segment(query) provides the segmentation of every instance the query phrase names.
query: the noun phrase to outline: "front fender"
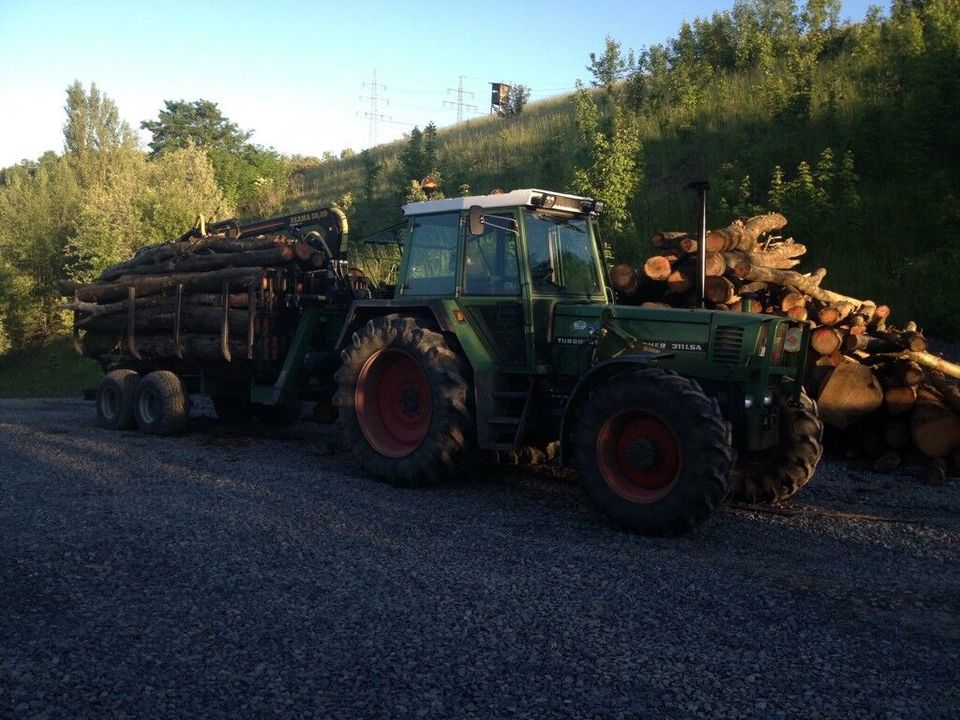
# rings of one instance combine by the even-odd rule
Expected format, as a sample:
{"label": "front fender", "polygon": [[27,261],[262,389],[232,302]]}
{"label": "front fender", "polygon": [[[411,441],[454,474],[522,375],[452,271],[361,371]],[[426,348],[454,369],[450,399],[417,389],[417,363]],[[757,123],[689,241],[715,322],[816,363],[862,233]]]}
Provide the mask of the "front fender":
{"label": "front fender", "polygon": [[606,360],[596,365],[579,380],[568,399],[561,424],[559,461],[562,468],[566,466],[572,451],[573,433],[576,423],[576,419],[593,389],[598,385],[621,373],[635,369],[653,367],[657,365],[657,360],[671,358],[674,354],[637,353]]}

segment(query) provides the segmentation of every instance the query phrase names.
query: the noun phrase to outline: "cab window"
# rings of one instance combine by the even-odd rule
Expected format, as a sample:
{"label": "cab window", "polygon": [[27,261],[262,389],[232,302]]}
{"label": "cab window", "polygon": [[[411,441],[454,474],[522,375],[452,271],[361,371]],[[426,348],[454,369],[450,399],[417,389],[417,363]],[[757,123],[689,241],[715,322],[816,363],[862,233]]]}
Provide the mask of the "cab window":
{"label": "cab window", "polygon": [[537,212],[529,212],[526,216],[526,231],[533,292],[584,295],[597,295],[602,293],[596,265],[593,241],[586,220],[555,216]]}
{"label": "cab window", "polygon": [[457,254],[459,237],[461,232],[461,221],[459,212],[449,214],[417,217],[411,225],[411,233],[406,247],[408,254],[406,280],[401,289],[401,295],[453,295],[456,287]]}
{"label": "cab window", "polygon": [[487,215],[484,235],[478,236],[466,235],[463,286],[463,294],[476,295],[519,295],[520,288],[517,252],[517,239],[515,219],[510,213],[501,215]]}

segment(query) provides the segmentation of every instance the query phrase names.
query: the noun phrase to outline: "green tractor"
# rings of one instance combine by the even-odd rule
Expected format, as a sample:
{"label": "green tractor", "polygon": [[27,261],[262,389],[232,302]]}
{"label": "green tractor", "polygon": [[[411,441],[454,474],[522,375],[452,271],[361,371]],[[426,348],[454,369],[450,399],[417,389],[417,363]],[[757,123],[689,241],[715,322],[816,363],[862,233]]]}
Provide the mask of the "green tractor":
{"label": "green tractor", "polygon": [[[473,450],[512,451],[525,446],[559,445],[559,464],[575,467],[589,500],[619,523],[644,533],[671,534],[700,525],[730,494],[751,501],[777,501],[794,494],[813,476],[822,452],[822,425],[801,385],[809,330],[805,324],[778,317],[700,309],[643,308],[616,304],[601,261],[596,220],[603,204],[590,198],[527,188],[505,193],[411,203],[403,207],[407,225],[396,285],[389,297],[355,300],[349,308],[337,345],[342,363],[336,374],[337,427],[367,472],[401,486],[422,486],[461,473]],[[704,190],[701,186],[701,235],[704,231]]]}

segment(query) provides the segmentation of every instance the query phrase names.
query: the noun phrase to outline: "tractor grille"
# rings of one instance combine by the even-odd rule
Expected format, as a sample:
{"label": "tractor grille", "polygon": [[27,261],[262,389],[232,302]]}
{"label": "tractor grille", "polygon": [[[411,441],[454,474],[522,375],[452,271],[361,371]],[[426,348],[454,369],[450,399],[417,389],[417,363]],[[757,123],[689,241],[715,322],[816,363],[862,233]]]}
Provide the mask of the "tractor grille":
{"label": "tractor grille", "polygon": [[713,346],[713,361],[719,364],[737,365],[740,361],[741,348],[743,341],[744,331],[743,327],[731,327],[719,326],[715,332]]}

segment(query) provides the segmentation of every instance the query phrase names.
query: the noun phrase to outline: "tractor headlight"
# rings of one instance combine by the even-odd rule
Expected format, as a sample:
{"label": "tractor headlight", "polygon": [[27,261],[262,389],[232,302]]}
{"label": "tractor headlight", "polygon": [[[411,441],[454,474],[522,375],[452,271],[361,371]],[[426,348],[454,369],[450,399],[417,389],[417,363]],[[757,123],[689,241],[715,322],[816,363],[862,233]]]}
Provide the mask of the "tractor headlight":
{"label": "tractor headlight", "polygon": [[752,395],[745,395],[743,399],[743,403],[744,409],[748,410],[752,409],[754,403],[754,399]]}
{"label": "tractor headlight", "polygon": [[763,396],[763,405],[768,407],[772,406],[774,398],[773,390],[766,390]]}

